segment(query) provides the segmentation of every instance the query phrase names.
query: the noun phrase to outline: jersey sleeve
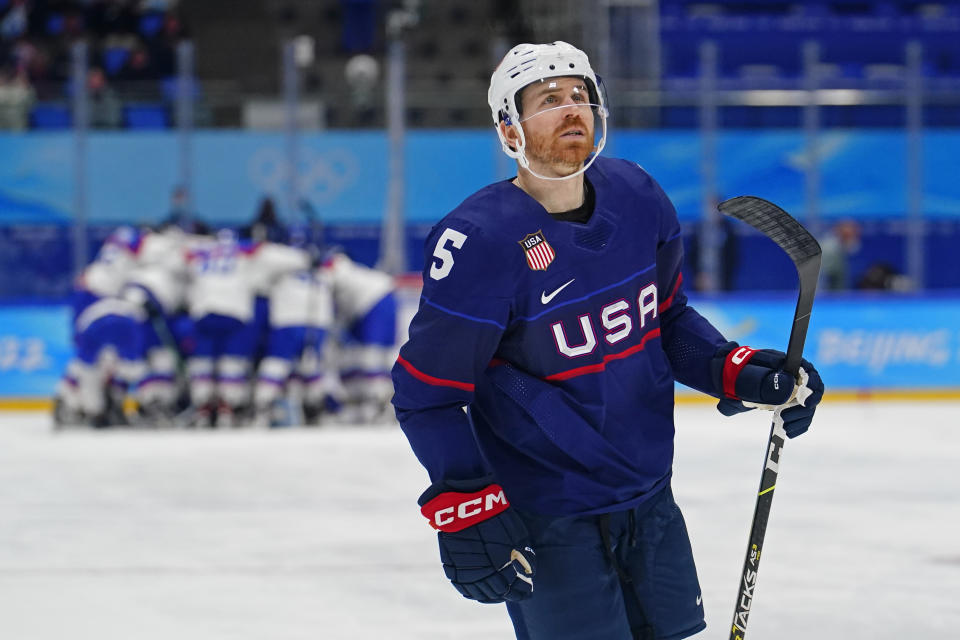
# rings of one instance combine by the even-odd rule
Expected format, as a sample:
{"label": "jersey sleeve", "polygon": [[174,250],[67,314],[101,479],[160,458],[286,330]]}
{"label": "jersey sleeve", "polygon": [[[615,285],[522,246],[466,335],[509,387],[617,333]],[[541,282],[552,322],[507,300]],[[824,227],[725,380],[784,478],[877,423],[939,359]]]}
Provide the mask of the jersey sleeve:
{"label": "jersey sleeve", "polygon": [[435,227],[426,241],[426,263],[423,273],[424,286],[418,310],[410,324],[408,341],[403,345],[393,371],[395,394],[393,400],[399,422],[414,451],[434,482],[444,479],[468,479],[488,473],[464,409],[473,399],[476,381],[488,366],[504,332],[510,315],[511,299],[504,294],[491,265],[496,263],[496,253],[480,229],[463,220],[443,221]]}
{"label": "jersey sleeve", "polygon": [[721,397],[711,377],[710,362],[718,347],[727,341],[722,334],[706,319],[687,303],[681,270],[683,259],[682,233],[673,204],[659,186],[653,182],[661,207],[657,257],[657,271],[658,291],[665,292],[659,306],[662,345],[669,361],[676,380],[694,389],[715,397]]}

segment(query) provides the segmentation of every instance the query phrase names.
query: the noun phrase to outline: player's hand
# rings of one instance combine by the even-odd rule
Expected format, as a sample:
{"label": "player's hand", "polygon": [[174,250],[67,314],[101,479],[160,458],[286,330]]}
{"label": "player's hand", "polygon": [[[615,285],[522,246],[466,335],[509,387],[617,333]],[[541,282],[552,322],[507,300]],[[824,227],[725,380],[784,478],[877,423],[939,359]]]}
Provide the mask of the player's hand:
{"label": "player's hand", "polygon": [[815,367],[804,358],[801,362],[800,380],[783,370],[785,353],[774,350],[757,350],[731,342],[722,346],[714,357],[713,364],[714,378],[718,389],[723,395],[717,406],[718,411],[728,416],[755,408],[775,409],[782,406],[781,415],[787,436],[793,438],[807,431],[824,392],[824,385]]}
{"label": "player's hand", "polygon": [[492,483],[490,477],[474,481],[450,481],[433,484],[420,498],[421,512],[438,532],[441,561],[446,575],[453,585],[464,597],[484,603],[496,603],[522,600],[531,596],[533,591],[533,579],[536,569],[536,557],[529,545],[529,535],[523,521],[510,507],[500,486]]}

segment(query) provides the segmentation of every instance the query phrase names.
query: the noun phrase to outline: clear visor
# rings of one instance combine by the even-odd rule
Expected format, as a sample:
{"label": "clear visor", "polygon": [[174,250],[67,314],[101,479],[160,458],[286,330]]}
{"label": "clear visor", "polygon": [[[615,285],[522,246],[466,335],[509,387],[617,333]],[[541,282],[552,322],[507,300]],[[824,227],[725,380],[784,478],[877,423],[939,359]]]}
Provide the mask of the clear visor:
{"label": "clear visor", "polygon": [[[520,124],[542,115],[561,110],[567,111],[561,117],[569,123],[568,114],[575,112],[584,123],[592,122],[593,153],[589,160],[578,170],[566,176],[545,176],[533,170],[526,155],[524,132],[520,126],[520,147],[507,155],[517,158],[520,165],[537,177],[546,180],[563,180],[572,178],[585,172],[593,163],[604,147],[606,142],[608,113],[605,86],[598,77],[596,91],[590,91],[594,84],[590,79],[578,77],[579,82],[572,84],[562,82],[562,78],[548,78],[531,87],[532,91],[522,96],[523,100],[524,114],[519,120]],[[505,149],[509,148],[501,130],[500,135]],[[522,98],[518,93],[514,100]]]}
{"label": "clear visor", "polygon": [[569,87],[564,87],[555,79],[548,79],[543,81],[529,101],[534,104],[526,106],[526,112],[519,122],[523,123],[535,117],[560,109],[573,109],[582,110],[583,117],[587,118],[587,110],[591,110],[596,117],[604,117],[608,115],[606,108],[606,89],[601,79],[596,92],[592,92],[588,87],[593,82],[584,79],[582,83]]}
{"label": "clear visor", "polygon": [[603,107],[596,103],[587,103],[581,104],[563,104],[538,110],[520,120],[521,124],[538,117],[552,112],[561,111],[567,112],[560,115],[564,122],[557,127],[566,128],[569,122],[577,122],[572,118],[568,119],[571,113],[576,112],[585,127],[592,122],[593,143],[596,146],[605,133],[605,120],[601,115]]}

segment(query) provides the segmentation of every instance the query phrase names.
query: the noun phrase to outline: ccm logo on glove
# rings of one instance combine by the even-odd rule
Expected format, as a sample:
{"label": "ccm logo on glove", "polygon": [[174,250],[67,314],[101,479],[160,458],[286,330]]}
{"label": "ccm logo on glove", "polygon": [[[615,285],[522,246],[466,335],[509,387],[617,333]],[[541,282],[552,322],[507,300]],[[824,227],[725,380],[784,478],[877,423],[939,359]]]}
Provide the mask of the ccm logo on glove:
{"label": "ccm logo on glove", "polygon": [[421,507],[421,513],[426,517],[433,528],[449,533],[458,532],[505,511],[510,506],[500,485],[492,484],[479,491],[471,493],[445,492],[435,497]]}

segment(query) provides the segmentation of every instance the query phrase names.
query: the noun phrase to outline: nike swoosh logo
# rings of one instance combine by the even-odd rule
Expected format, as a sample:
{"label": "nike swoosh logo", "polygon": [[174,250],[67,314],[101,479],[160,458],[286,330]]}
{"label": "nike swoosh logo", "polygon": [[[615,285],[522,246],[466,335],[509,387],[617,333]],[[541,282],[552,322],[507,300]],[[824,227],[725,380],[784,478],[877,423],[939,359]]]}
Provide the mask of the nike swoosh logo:
{"label": "nike swoosh logo", "polygon": [[556,289],[550,293],[542,292],[541,295],[541,303],[545,304],[549,303],[552,299],[573,282],[575,281],[575,278],[570,280]]}
{"label": "nike swoosh logo", "polygon": [[702,596],[700,595],[698,595],[696,599],[696,602],[697,606],[701,605],[702,600]]}

